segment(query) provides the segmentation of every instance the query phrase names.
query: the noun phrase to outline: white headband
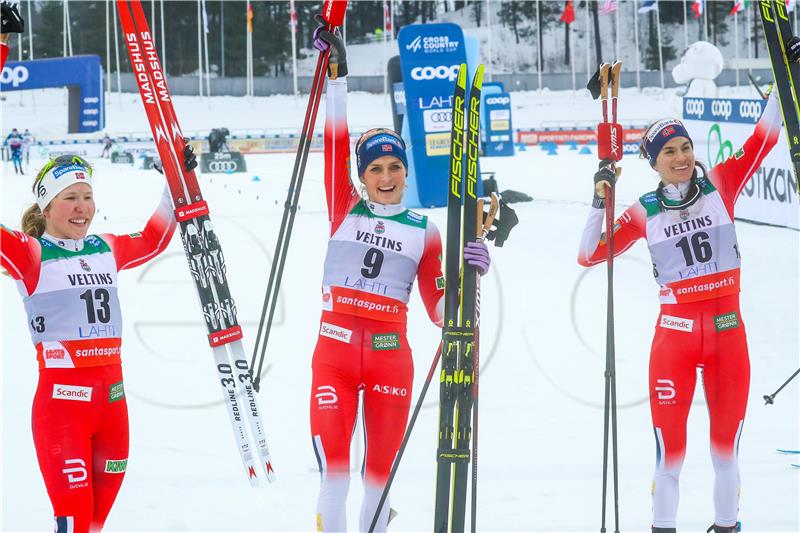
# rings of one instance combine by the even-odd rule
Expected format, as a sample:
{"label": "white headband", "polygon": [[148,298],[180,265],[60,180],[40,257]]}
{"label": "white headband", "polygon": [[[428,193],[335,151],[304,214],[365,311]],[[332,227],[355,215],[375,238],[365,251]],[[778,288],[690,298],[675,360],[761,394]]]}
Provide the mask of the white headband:
{"label": "white headband", "polygon": [[90,171],[85,167],[74,163],[64,166],[58,166],[51,169],[46,172],[43,177],[34,184],[33,191],[40,209],[42,213],[52,200],[62,191],[76,183],[85,183],[92,187],[92,181]]}

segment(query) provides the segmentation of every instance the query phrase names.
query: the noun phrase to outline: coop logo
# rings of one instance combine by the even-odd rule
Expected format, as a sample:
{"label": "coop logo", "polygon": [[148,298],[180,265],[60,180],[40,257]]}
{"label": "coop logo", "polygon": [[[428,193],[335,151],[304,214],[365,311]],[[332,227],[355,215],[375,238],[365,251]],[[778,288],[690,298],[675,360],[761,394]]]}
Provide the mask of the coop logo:
{"label": "coop logo", "polygon": [[761,102],[744,100],[739,103],[739,115],[743,118],[747,119],[751,119],[756,122],[760,117],[762,113],[762,106]]}
{"label": "coop logo", "polygon": [[5,67],[0,74],[0,84],[10,84],[15,88],[24,83],[29,79],[29,72],[27,67],[20,65],[13,67]]}
{"label": "coop logo", "polygon": [[657,379],[655,388],[654,389],[657,394],[657,397],[660,403],[668,403],[675,404],[674,400],[676,393],[673,380],[663,379]]}
{"label": "coop logo", "polygon": [[508,105],[510,102],[510,98],[505,96],[503,97],[490,97],[486,99],[486,104],[489,105]]}
{"label": "coop logo", "polygon": [[705,102],[700,99],[686,99],[685,101],[684,112],[685,116],[694,117],[698,118],[702,117],[705,112]]}
{"label": "coop logo", "polygon": [[339,399],[333,386],[323,385],[318,387],[315,395],[320,409],[335,409],[339,408],[335,405]]}
{"label": "coop logo", "polygon": [[730,117],[732,113],[733,107],[731,100],[716,100],[711,103],[711,112],[712,116],[717,117],[721,117],[727,121]]}
{"label": "coop logo", "polygon": [[238,165],[236,161],[212,161],[208,163],[209,171],[214,172],[233,172],[238,169]]}
{"label": "coop logo", "polygon": [[439,79],[453,81],[458,77],[459,65],[442,66],[436,66],[416,67],[411,70],[412,79],[420,81]]}

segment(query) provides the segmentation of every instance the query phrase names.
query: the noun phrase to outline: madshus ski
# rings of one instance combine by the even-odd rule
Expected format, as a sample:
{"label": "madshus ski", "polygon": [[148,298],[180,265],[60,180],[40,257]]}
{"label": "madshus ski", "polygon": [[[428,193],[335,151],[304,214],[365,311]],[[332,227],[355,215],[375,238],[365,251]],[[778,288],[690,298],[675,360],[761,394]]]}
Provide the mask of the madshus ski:
{"label": "madshus ski", "polygon": [[797,84],[800,80],[800,65],[788,62],[785,51],[785,44],[793,35],[785,5],[782,1],[768,0],[760,0],[756,5],[761,17],[762,24],[769,54],[775,82],[782,111],[789,144],[789,150],[794,169],[798,189],[800,193],[800,104],[798,100],[798,88]]}
{"label": "madshus ski", "polygon": [[[260,474],[256,463],[260,463],[267,480],[274,481],[274,473],[259,409],[251,383],[251,375],[242,343],[242,331],[237,320],[235,303],[229,291],[224,255],[210,219],[208,206],[204,200],[195,173],[185,171],[181,162],[186,144],[175,114],[165,78],[140,0],[117,0],[124,37],[141,96],[171,194],[190,271],[196,287],[208,333],[208,340],[213,352],[219,380],[240,454],[251,486],[258,486]],[[250,436],[251,430],[255,446],[255,457]]]}
{"label": "madshus ski", "polygon": [[479,142],[480,102],[483,73],[483,64],[477,68],[467,101],[466,95],[467,69],[462,63],[456,82],[453,98],[445,266],[444,326],[442,333],[442,364],[440,378],[440,403],[434,526],[434,533],[464,532],[469,463],[471,458],[470,445],[472,438],[472,411],[474,396],[476,337],[476,270],[462,261],[463,244],[477,237],[474,233],[477,223],[477,165]]}

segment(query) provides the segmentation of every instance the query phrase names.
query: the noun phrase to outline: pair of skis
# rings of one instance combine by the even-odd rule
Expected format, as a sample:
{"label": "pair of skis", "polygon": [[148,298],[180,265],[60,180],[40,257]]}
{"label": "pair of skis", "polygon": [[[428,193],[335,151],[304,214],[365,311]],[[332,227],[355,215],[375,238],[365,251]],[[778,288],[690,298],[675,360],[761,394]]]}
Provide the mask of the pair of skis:
{"label": "pair of skis", "polygon": [[[615,185],[612,183],[605,187],[605,234],[607,273],[607,317],[605,381],[603,469],[602,488],[601,533],[606,532],[606,519],[609,449],[609,436],[611,440],[612,453],[615,532],[619,532],[618,456],[615,351],[615,338],[613,292],[613,287],[615,207]],[[598,156],[600,160],[619,162],[623,155],[623,130],[617,119],[617,103],[622,63],[617,61],[612,64],[604,63],[599,67],[598,78],[603,121],[598,125]],[[611,95],[611,116],[608,111],[609,95],[609,87]],[[621,174],[621,167],[615,167],[616,178]],[[590,85],[595,81],[591,80]]]}
{"label": "pair of skis", "polygon": [[434,533],[464,532],[466,517],[466,499],[469,464],[472,463],[472,491],[471,522],[472,532],[476,527],[477,491],[477,427],[478,325],[479,304],[478,293],[479,276],[475,268],[462,261],[464,244],[484,237],[483,220],[478,226],[478,155],[480,140],[480,103],[484,66],[478,65],[467,99],[467,66],[461,64],[453,95],[445,265],[444,322],[441,347],[440,402],[434,525]]}
{"label": "pair of skis", "polygon": [[208,206],[203,198],[195,172],[184,170],[183,157],[186,144],[177,119],[157,52],[140,0],[117,0],[121,24],[131,63],[171,194],[184,248],[200,302],[208,333],[208,341],[212,348],[220,385],[241,457],[251,486],[258,486],[261,469],[269,482],[275,477],[261,416],[252,385],[250,372],[242,342],[242,332],[237,320],[236,307],[228,286],[224,256],[210,219]]}
{"label": "pair of skis", "polygon": [[798,83],[800,83],[800,65],[788,62],[785,45],[793,35],[785,3],[781,0],[759,0],[756,6],[760,14],[777,90],[789,144],[790,157],[793,165],[799,193],[800,191],[800,102],[798,102]]}

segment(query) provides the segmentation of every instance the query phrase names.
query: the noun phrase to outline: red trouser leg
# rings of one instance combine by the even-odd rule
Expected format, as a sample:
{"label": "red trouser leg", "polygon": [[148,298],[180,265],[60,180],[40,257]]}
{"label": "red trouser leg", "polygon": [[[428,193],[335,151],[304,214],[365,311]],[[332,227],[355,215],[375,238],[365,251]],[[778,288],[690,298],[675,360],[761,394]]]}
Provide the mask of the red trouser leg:
{"label": "red trouser leg", "polygon": [[[701,335],[699,324],[693,321],[689,313],[671,309],[660,316],[651,348],[649,373],[650,405],[656,443],[656,467],[653,480],[653,523],[655,527],[674,528],[677,513],[679,476],[686,448],[686,424],[696,385],[696,368],[700,360]],[[681,329],[662,327],[661,323]]]}
{"label": "red trouser leg", "polygon": [[33,435],[39,464],[54,511],[57,533],[81,533],[99,530],[107,517],[121,485],[128,459],[128,433],[127,408],[121,389],[122,378],[119,365],[78,369],[46,369],[40,372],[39,383],[33,405]]}
{"label": "red trouser leg", "polygon": [[710,333],[706,338],[703,351],[703,381],[710,420],[711,457],[715,472],[714,498],[715,508],[715,523],[720,526],[733,526],[737,523],[740,485],[741,485],[738,462],[738,446],[746,410],[749,391],[750,367],[745,328],[741,318],[737,301],[722,299],[715,308],[708,310],[704,317],[704,329]]}

